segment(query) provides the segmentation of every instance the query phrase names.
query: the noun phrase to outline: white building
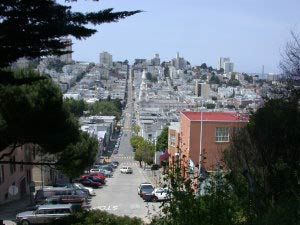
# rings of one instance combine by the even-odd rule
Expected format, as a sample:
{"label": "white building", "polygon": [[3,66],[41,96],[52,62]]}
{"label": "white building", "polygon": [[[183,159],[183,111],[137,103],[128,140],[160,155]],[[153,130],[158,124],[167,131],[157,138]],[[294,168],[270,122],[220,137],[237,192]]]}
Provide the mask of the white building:
{"label": "white building", "polygon": [[199,97],[201,96],[203,98],[209,98],[210,92],[210,85],[205,83],[200,83],[197,81],[196,80],[195,95]]}
{"label": "white building", "polygon": [[112,68],[113,63],[112,59],[112,55],[107,52],[104,52],[100,53],[100,66],[109,67],[107,68]]}
{"label": "white building", "polygon": [[234,68],[234,63],[230,62],[226,62],[225,61],[224,66],[223,70],[224,68],[224,73],[228,73],[233,72]]}
{"label": "white building", "polygon": [[224,63],[229,62],[230,62],[230,58],[226,57],[220,57],[217,64],[217,68],[219,71],[222,67],[225,71],[224,65]]}

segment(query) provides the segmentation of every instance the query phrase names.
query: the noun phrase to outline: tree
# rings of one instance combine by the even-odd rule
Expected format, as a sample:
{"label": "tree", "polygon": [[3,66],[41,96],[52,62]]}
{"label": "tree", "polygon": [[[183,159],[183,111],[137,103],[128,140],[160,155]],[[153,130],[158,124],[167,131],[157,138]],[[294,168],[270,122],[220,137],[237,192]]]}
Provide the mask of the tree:
{"label": "tree", "polygon": [[116,116],[116,119],[119,120],[121,113],[122,108],[120,102],[115,100],[101,100],[103,101],[98,101],[89,107],[90,113],[92,115],[103,115],[112,116]]}
{"label": "tree", "polygon": [[157,138],[156,147],[156,151],[166,151],[168,147],[168,127],[164,127],[161,133]]}
{"label": "tree", "polygon": [[133,131],[135,135],[139,135],[138,134],[140,131],[140,127],[137,125],[133,125],[131,129],[132,131],[132,133]]}
{"label": "tree", "polygon": [[225,151],[225,160],[226,164],[231,171],[231,181],[236,191],[244,194],[243,198],[253,203],[248,206],[253,210],[252,219],[258,221],[263,224],[297,224],[296,216],[299,212],[300,198],[299,191],[300,186],[299,182],[300,166],[300,142],[299,138],[300,119],[299,106],[298,102],[291,101],[284,99],[274,99],[266,102],[264,106],[251,116],[248,126],[234,136],[230,148]]}
{"label": "tree", "polygon": [[[62,93],[50,78],[42,76],[43,79],[27,84],[22,84],[8,85],[0,84],[0,137],[0,153],[8,148],[10,153],[0,154],[0,161],[14,153],[16,147],[29,143],[39,146],[43,154],[49,154],[54,156],[54,161],[50,163],[56,165],[63,171],[72,176],[79,175],[87,167],[93,163],[98,147],[98,141],[79,131],[79,127],[78,120],[69,112],[68,107],[64,107],[62,97]],[[9,73],[9,76],[13,74],[16,81],[24,77],[29,78],[41,77],[41,75],[29,70],[17,71]]]}
{"label": "tree", "polygon": [[206,64],[207,63],[202,63],[200,67],[202,69],[207,69],[208,68]]}
{"label": "tree", "polygon": [[147,72],[146,75],[147,80],[151,81],[152,79],[152,74],[149,72]]}
{"label": "tree", "polygon": [[[99,145],[98,140],[94,137],[90,137],[88,133],[84,132],[80,132],[80,138],[78,141],[67,146],[66,150],[60,153],[59,154],[57,165],[58,163],[58,168],[65,174],[72,178],[76,177],[83,173],[85,169],[92,165],[94,163],[98,150]],[[76,170],[73,169],[76,168]]]}
{"label": "tree", "polygon": [[66,54],[65,47],[70,44],[59,38],[65,37],[70,35],[78,39],[86,38],[96,33],[96,30],[87,26],[88,24],[97,25],[105,23],[114,22],[140,12],[139,10],[135,11],[131,11],[113,12],[113,9],[105,9],[98,12],[86,13],[72,12],[70,6],[64,6],[53,0],[37,0],[33,1],[21,0],[3,0],[0,4],[0,67],[7,66],[21,57],[38,58],[42,56]]}
{"label": "tree", "polygon": [[87,110],[88,108],[88,107],[87,103],[83,100],[76,100],[71,98],[71,99],[68,98],[64,100],[64,105],[67,109],[67,110],[73,114],[77,117],[79,117],[83,116],[83,112]]}
{"label": "tree", "polygon": [[209,81],[209,84],[220,84],[220,81],[218,76],[216,75],[212,75]]}
{"label": "tree", "polygon": [[284,90],[278,90],[278,88],[277,87],[277,91],[281,91],[281,93],[284,97],[288,96],[292,96],[297,98],[298,100],[300,96],[300,91],[298,87],[300,83],[300,44],[299,37],[296,33],[292,32],[291,33],[291,37],[292,35],[291,41],[287,42],[286,48],[281,61],[280,66],[285,76],[287,82],[285,83],[287,84]]}

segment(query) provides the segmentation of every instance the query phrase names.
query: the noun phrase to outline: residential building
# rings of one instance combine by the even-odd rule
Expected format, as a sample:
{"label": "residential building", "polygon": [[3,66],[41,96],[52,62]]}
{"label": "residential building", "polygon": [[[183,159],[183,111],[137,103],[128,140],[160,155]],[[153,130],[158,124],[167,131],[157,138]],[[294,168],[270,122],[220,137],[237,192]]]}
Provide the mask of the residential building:
{"label": "residential building", "polygon": [[199,83],[199,81],[196,81],[195,90],[195,94],[197,97],[208,98],[209,98],[210,90],[210,85],[205,83]]}
{"label": "residential building", "polygon": [[155,54],[155,56],[152,60],[152,65],[155,66],[160,66],[160,61],[159,54]]}
{"label": "residential building", "polygon": [[[170,128],[169,133],[168,154],[169,152],[171,161],[172,163],[177,156],[182,169],[182,174],[185,176],[194,176],[197,171],[195,168],[200,162],[201,167],[206,169],[208,171],[214,171],[220,164],[222,167],[222,158],[224,149],[230,145],[232,136],[237,131],[248,123],[248,115],[235,112],[180,112],[180,126],[179,130]],[[179,143],[175,143],[177,139]]]}
{"label": "residential building", "polygon": [[13,164],[15,162],[32,162],[32,157],[33,145],[29,144],[26,144],[18,147],[14,150],[13,154],[9,154],[11,146],[1,152],[0,156],[7,154],[1,161],[10,161],[13,163],[11,164],[0,164],[0,204],[2,204],[10,201],[19,199],[29,194],[29,185],[32,180],[31,169],[32,171],[32,165]]}
{"label": "residential building", "polygon": [[234,68],[234,63],[230,62],[224,62],[223,67],[224,65],[223,70],[224,68],[224,73],[228,73],[233,72]]}
{"label": "residential building", "polygon": [[100,53],[100,66],[111,68],[112,68],[113,63],[112,59],[112,55],[107,52],[103,51],[105,52]]}

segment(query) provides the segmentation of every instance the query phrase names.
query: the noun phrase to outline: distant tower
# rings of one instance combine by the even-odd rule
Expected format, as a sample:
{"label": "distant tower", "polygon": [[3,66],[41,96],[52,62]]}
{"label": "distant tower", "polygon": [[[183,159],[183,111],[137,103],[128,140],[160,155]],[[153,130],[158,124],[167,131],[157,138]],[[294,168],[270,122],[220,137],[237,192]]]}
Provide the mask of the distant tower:
{"label": "distant tower", "polygon": [[65,51],[70,51],[69,53],[62,55],[59,57],[61,61],[65,62],[66,63],[71,63],[72,61],[72,39],[68,38],[64,38],[60,40],[62,41],[62,43],[63,41],[66,46],[64,50]]}
{"label": "distant tower", "polygon": [[100,65],[105,67],[112,68],[113,61],[112,60],[112,55],[107,52],[103,52],[101,53],[100,54]]}
{"label": "distant tower", "polygon": [[261,79],[264,79],[264,65],[262,65],[262,70]]}
{"label": "distant tower", "polygon": [[218,61],[217,68],[219,71],[221,68],[225,69],[224,66],[224,65],[226,62],[230,62],[230,58],[226,57],[220,57]]}
{"label": "distant tower", "polygon": [[146,80],[147,80],[146,76],[146,72],[147,71],[143,70],[142,77],[142,81],[140,86],[139,95],[139,101],[142,101],[147,100],[147,85]]}

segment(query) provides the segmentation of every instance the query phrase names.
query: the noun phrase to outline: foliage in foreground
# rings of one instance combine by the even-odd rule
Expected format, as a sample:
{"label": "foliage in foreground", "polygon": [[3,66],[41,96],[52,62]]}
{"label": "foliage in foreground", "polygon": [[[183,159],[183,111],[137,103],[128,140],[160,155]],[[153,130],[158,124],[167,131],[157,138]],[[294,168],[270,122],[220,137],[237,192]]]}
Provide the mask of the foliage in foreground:
{"label": "foliage in foreground", "polygon": [[142,225],[144,224],[141,219],[135,217],[131,218],[127,216],[117,216],[104,211],[96,210],[92,210],[90,211],[83,211],[77,212],[67,217],[61,218],[63,219],[56,220],[51,224],[56,225],[107,225]]}
{"label": "foliage in foreground", "polygon": [[152,220],[152,225],[227,225],[298,225],[300,216],[300,150],[300,141],[299,137],[300,121],[299,103],[288,99],[270,100],[261,108],[251,116],[249,125],[234,136],[232,144],[224,155],[228,170],[225,174],[219,170],[208,177],[203,181],[201,179],[200,192],[196,193],[190,179],[182,179],[182,171],[176,167],[171,169],[168,181],[172,197],[171,201],[165,204],[162,209],[165,214]]}
{"label": "foliage in foreground", "polygon": [[[0,152],[12,146],[21,146],[27,143],[31,143],[40,147],[41,151],[45,154],[50,154],[56,158],[60,169],[64,171],[67,175],[74,176],[78,175],[87,167],[93,163],[98,147],[98,141],[79,130],[79,124],[77,120],[63,104],[62,93],[50,78],[29,70],[22,71],[11,71],[8,76],[12,76],[15,81],[21,80],[24,78],[33,80],[36,78],[39,80],[29,83],[3,85],[5,84],[0,84],[0,144]],[[12,153],[15,149],[11,148]]]}

